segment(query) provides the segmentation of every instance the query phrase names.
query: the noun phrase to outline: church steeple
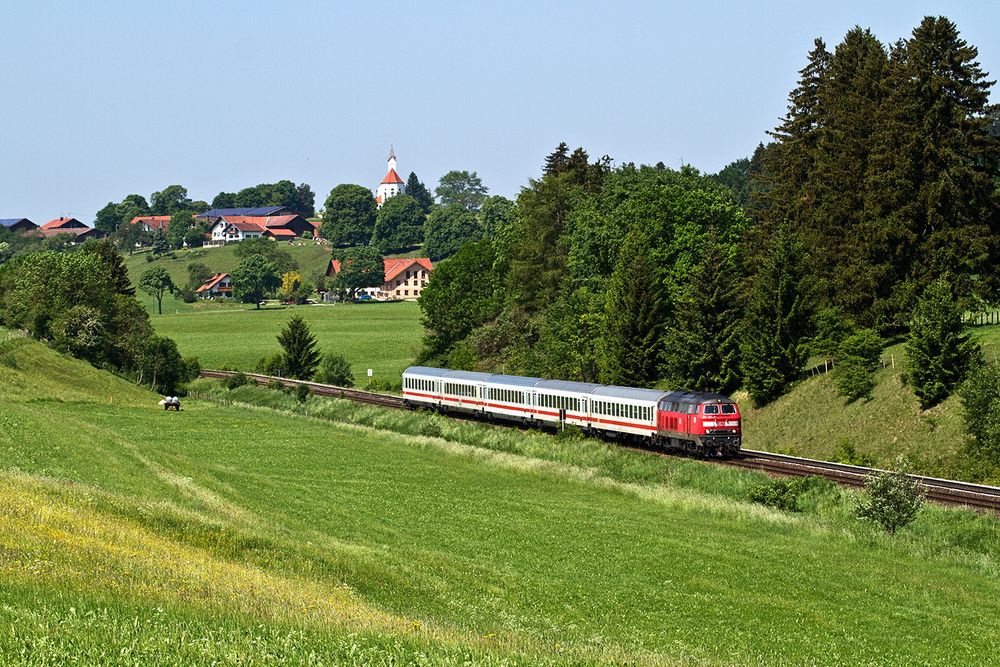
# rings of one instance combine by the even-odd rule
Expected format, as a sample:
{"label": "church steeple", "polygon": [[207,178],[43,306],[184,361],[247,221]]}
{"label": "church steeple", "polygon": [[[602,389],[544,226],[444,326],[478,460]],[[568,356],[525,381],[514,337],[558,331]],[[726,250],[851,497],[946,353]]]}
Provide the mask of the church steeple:
{"label": "church steeple", "polygon": [[378,187],[376,193],[376,200],[379,207],[389,198],[402,193],[404,189],[404,182],[399,176],[396,171],[396,156],[393,148],[391,144],[389,155],[387,161],[387,173]]}

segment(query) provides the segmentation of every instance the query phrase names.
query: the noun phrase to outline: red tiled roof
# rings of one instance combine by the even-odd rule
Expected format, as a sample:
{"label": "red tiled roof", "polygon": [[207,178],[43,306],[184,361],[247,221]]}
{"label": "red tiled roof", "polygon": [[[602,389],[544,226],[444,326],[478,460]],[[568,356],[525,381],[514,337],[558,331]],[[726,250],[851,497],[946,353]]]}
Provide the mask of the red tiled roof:
{"label": "red tiled roof", "polygon": [[50,228],[46,229],[42,228],[35,229],[30,232],[45,238],[64,235],[71,235],[79,239],[81,236],[93,235],[101,239],[105,234],[101,231],[91,227],[84,226],[79,228],[75,227],[63,228]]}
{"label": "red tiled roof", "polygon": [[246,232],[256,232],[263,233],[265,227],[260,223],[263,219],[259,217],[243,216],[223,216],[220,220],[235,227],[241,231]]}
{"label": "red tiled roof", "polygon": [[198,293],[209,290],[220,282],[220,281],[229,276],[229,273],[218,273],[211,279],[199,287],[195,291]]}
{"label": "red tiled roof", "polygon": [[395,169],[390,169],[384,178],[381,182],[383,184],[404,184],[404,181],[400,178]]}
{"label": "red tiled roof", "polygon": [[278,237],[295,237],[297,236],[294,230],[278,227],[274,228],[269,228],[265,229],[264,234],[273,236]]}
{"label": "red tiled roof", "polygon": [[433,264],[429,258],[394,258],[392,259],[385,259],[385,281],[389,282],[406,270],[416,264],[424,268],[428,271],[433,271]]}
{"label": "red tiled roof", "polygon": [[135,216],[130,222],[130,224],[144,223],[150,228],[154,230],[166,230],[169,226],[171,216]]}
{"label": "red tiled roof", "polygon": [[45,230],[54,229],[63,229],[84,228],[88,226],[73,217],[61,217],[49,221],[42,225],[41,229]]}
{"label": "red tiled roof", "polygon": [[[401,273],[415,264],[417,264],[429,271],[433,271],[433,264],[429,258],[386,258],[384,261],[384,281],[387,282],[391,281]],[[328,267],[327,276],[333,276],[340,272],[341,268],[340,260],[332,259]]]}

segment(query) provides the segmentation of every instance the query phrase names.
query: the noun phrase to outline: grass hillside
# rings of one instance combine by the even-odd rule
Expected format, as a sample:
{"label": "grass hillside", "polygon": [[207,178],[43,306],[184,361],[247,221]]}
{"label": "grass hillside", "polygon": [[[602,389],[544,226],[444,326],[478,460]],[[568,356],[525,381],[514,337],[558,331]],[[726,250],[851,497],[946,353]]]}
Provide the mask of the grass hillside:
{"label": "grass hillside", "polygon": [[[883,355],[888,367],[878,371],[878,383],[871,400],[849,402],[838,395],[831,375],[816,375],[804,380],[788,394],[762,409],[754,409],[745,394],[737,394],[744,416],[745,447],[830,460],[849,448],[876,465],[890,465],[900,453],[907,457],[919,472],[946,477],[970,478],[978,476],[976,464],[965,456],[966,439],[960,399],[955,395],[932,409],[923,411],[911,388],[902,383],[906,362],[905,346],[899,343],[887,349]],[[1000,349],[1000,326],[975,327],[972,334],[982,343],[985,357],[993,362]],[[1000,483],[1000,479],[988,479],[994,483]]]}
{"label": "grass hillside", "polygon": [[995,519],[933,507],[894,540],[844,517],[847,499],[833,488],[813,498],[813,511],[795,515],[766,510],[739,499],[761,476],[693,461],[661,459],[584,440],[526,433],[314,398],[301,405],[286,394],[249,387],[230,393],[202,380],[197,390],[211,400],[189,400],[180,414],[159,409],[156,396],[25,339],[7,336],[0,344],[0,568],[0,662],[27,664],[611,664],[981,664],[992,659],[1000,615],[1000,529]]}
{"label": "grass hillside", "polygon": [[[167,270],[176,285],[181,286],[186,284],[188,279],[187,268],[189,264],[196,262],[204,264],[215,272],[229,272],[238,265],[239,259],[235,256],[236,244],[229,244],[222,247],[183,249],[174,252],[175,258],[160,257],[151,262],[147,261],[148,252],[141,252],[126,256],[126,266],[133,284],[137,284],[142,273],[153,266],[162,266]],[[288,251],[298,264],[300,272],[308,279],[318,272],[325,272],[331,253],[330,245],[313,241],[300,240],[290,243],[281,242],[281,248]],[[190,305],[167,294],[163,301],[164,312],[188,312],[225,307],[232,308],[233,304],[224,305],[210,302],[197,302]],[[137,296],[151,314],[157,313],[155,298],[137,290]]]}

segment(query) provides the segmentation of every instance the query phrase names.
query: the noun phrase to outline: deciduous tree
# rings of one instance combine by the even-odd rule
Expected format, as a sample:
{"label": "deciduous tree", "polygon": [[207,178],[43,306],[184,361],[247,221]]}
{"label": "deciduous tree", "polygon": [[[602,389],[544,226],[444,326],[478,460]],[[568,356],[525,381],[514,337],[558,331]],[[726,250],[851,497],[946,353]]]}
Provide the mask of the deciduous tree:
{"label": "deciduous tree", "polygon": [[428,216],[424,224],[424,241],[423,252],[432,260],[436,261],[452,255],[466,243],[478,241],[484,235],[476,214],[457,204],[451,204],[436,209]]}
{"label": "deciduous tree", "polygon": [[483,184],[481,179],[476,172],[461,171],[453,170],[442,176],[435,191],[437,197],[442,205],[457,204],[471,211],[477,211],[488,193],[488,188]]}
{"label": "deciduous tree", "polygon": [[162,299],[165,292],[172,292],[176,289],[172,280],[166,269],[160,266],[155,266],[144,272],[140,278],[139,287],[145,292],[155,297],[157,301],[158,309],[158,314],[162,314]]}
{"label": "deciduous tree", "polygon": [[332,189],[325,203],[320,231],[321,236],[334,245],[343,247],[368,244],[371,240],[375,226],[377,210],[375,199],[369,190],[363,186],[350,184],[341,184]]}
{"label": "deciduous tree", "polygon": [[260,254],[253,254],[244,258],[231,273],[234,298],[244,303],[254,303],[256,308],[260,310],[260,303],[278,284],[279,274],[272,263]]}
{"label": "deciduous tree", "polygon": [[424,215],[416,201],[412,198],[405,194],[392,197],[385,202],[379,210],[371,239],[371,245],[379,249],[383,253],[399,252],[407,250],[421,243],[423,236]]}

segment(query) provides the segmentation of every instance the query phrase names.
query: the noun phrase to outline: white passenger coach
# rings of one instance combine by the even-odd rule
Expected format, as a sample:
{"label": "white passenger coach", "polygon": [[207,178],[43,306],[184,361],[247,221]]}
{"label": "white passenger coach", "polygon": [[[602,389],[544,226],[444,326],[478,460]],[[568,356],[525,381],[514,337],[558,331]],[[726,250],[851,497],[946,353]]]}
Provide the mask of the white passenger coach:
{"label": "white passenger coach", "polygon": [[587,431],[594,430],[653,439],[657,433],[657,404],[668,392],[587,383],[422,367],[410,367],[403,373],[402,388],[406,403],[413,406],[424,406],[443,411],[455,411],[518,422],[530,425],[577,426]]}

